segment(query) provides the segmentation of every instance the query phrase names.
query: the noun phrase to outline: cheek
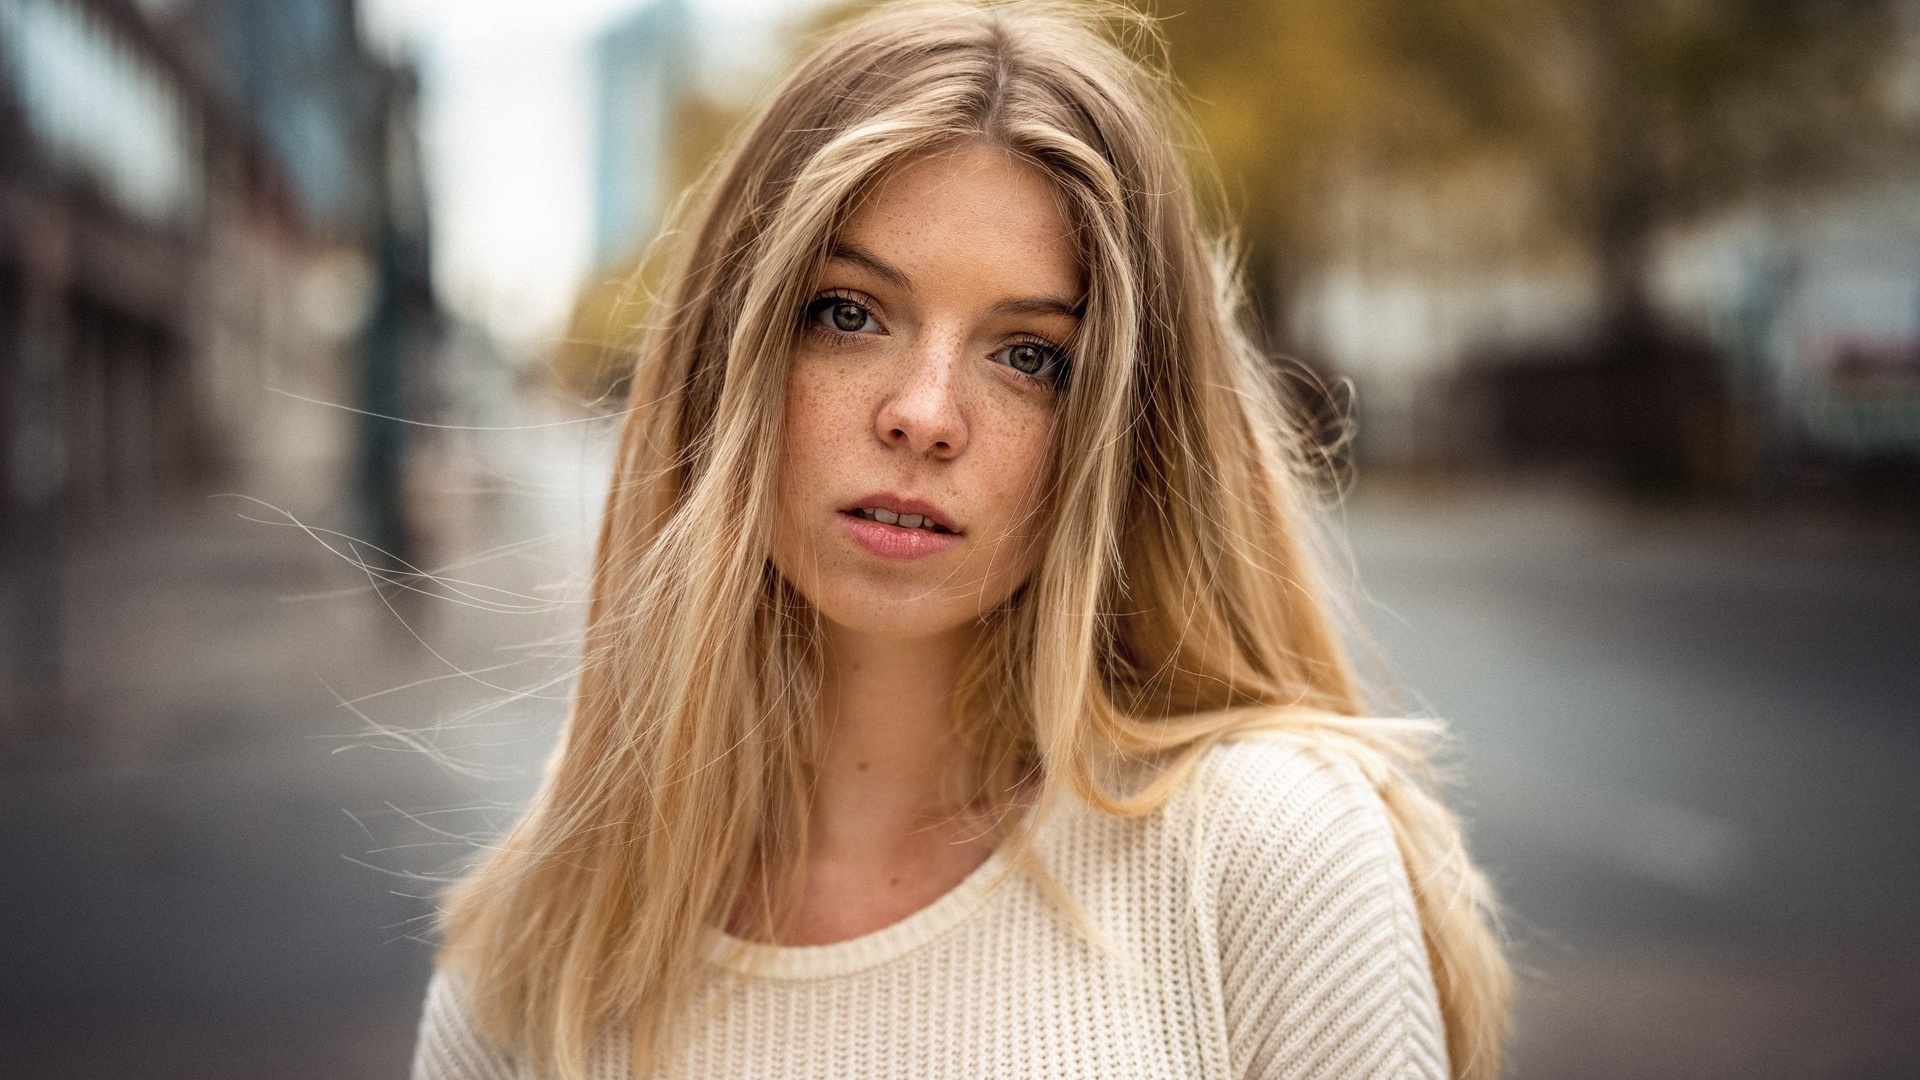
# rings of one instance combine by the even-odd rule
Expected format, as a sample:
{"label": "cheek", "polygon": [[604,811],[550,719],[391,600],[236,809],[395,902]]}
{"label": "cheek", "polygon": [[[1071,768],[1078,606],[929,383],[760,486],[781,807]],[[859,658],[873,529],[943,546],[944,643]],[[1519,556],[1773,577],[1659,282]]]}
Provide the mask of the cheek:
{"label": "cheek", "polygon": [[858,416],[863,407],[863,388],[832,365],[807,358],[804,350],[799,350],[787,379],[784,417],[786,457],[796,464],[832,461],[859,428]]}
{"label": "cheek", "polygon": [[819,454],[815,444],[823,437],[818,424],[817,387],[796,369],[787,381],[781,451],[782,466],[781,501],[786,503],[785,494],[794,483],[804,483],[812,474],[806,466]]}
{"label": "cheek", "polygon": [[833,479],[858,450],[862,428],[857,410],[862,408],[862,388],[853,381],[837,377],[829,364],[809,363],[803,354],[795,356],[786,384],[779,471],[775,496],[773,552],[776,563],[785,569],[810,560],[800,560],[802,545],[811,546],[819,540],[803,521],[825,497]]}
{"label": "cheek", "polygon": [[994,441],[995,451],[981,466],[995,487],[995,501],[1004,517],[1003,528],[1008,539],[1020,543],[1022,572],[1036,560],[1038,541],[1046,534],[1050,515],[1050,487],[1055,479],[1050,414],[1012,417]]}
{"label": "cheek", "polygon": [[796,463],[841,460],[846,448],[857,445],[869,430],[877,391],[869,374],[865,376],[827,358],[811,357],[805,347],[797,348],[786,382],[784,416],[786,458]]}
{"label": "cheek", "polygon": [[817,445],[823,434],[817,427],[818,409],[813,402],[814,390],[796,367],[787,380],[779,457],[780,463],[775,491],[773,553],[776,563],[789,568],[793,563],[795,545],[805,537],[796,528],[796,517],[800,507],[808,502],[809,485],[819,477],[815,462],[821,457]]}

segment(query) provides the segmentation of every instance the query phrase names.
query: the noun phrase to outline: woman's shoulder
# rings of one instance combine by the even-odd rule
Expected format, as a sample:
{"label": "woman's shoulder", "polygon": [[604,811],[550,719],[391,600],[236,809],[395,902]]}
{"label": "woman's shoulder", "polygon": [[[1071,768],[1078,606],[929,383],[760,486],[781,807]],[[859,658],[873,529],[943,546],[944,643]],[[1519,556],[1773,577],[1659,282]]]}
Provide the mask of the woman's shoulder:
{"label": "woman's shoulder", "polygon": [[1220,742],[1204,751],[1192,775],[1178,795],[1219,829],[1267,833],[1282,825],[1333,824],[1384,810],[1378,793],[1357,762],[1336,746],[1286,731],[1241,736]]}
{"label": "woman's shoulder", "polygon": [[436,969],[427,988],[411,1071],[412,1080],[511,1080],[519,1075],[511,1057],[497,1050],[481,1030],[468,1003],[465,988],[457,975]]}
{"label": "woman's shoulder", "polygon": [[[1263,732],[1215,743],[1185,763],[1185,773],[1157,808],[1143,814],[1111,814],[1072,799],[1059,806],[1034,839],[1049,872],[1070,889],[1089,890],[1134,874],[1141,889],[1187,889],[1206,907],[1206,897],[1230,903],[1252,894],[1243,883],[1306,880],[1326,859],[1358,846],[1362,855],[1379,856],[1382,841],[1392,850],[1391,829],[1380,800],[1357,766],[1336,750],[1286,732]],[[1157,782],[1155,772],[1144,768],[1117,787],[1136,794]]]}
{"label": "woman's shoulder", "polygon": [[1386,803],[1356,759],[1333,745],[1284,734],[1235,740],[1209,749],[1181,796],[1189,801],[1195,879],[1209,892],[1201,900],[1220,959],[1220,977],[1228,1024],[1251,1075],[1294,1076],[1292,1062],[1320,1060],[1339,1046],[1358,1056],[1351,1076],[1443,1077],[1448,1074],[1444,1030],[1417,907]]}
{"label": "woman's shoulder", "polygon": [[[1051,844],[1099,848],[1104,862],[1115,845],[1147,845],[1188,864],[1243,864],[1251,857],[1292,861],[1343,836],[1364,842],[1392,835],[1382,800],[1355,760],[1336,746],[1283,730],[1234,736],[1210,746],[1184,764],[1185,774],[1157,809],[1140,816],[1107,814],[1073,801],[1046,832]],[[1144,770],[1119,787],[1121,791],[1141,791],[1157,782],[1154,771]]]}
{"label": "woman's shoulder", "polygon": [[1390,816],[1381,796],[1356,761],[1336,746],[1283,732],[1236,738],[1209,748],[1167,808],[1169,828],[1184,830],[1189,853],[1202,877],[1214,883],[1223,904],[1282,902],[1301,899],[1337,880],[1357,889],[1387,888],[1402,892],[1408,887]]}

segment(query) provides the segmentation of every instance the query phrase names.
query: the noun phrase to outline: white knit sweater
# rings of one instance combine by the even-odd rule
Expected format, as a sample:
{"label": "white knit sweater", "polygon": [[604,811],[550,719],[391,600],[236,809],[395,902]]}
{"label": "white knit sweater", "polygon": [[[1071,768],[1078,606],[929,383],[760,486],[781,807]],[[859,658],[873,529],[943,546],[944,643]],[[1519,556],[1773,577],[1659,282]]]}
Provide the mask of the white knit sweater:
{"label": "white knit sweater", "polygon": [[[683,1038],[667,1076],[726,1078],[865,1078],[869,1080],[1030,1077],[1089,1078],[1434,1078],[1448,1076],[1444,1033],[1413,899],[1383,806],[1354,767],[1286,741],[1246,741],[1214,748],[1193,778],[1159,813],[1119,820],[1079,807],[1053,813],[1035,833],[1036,852],[1106,941],[1092,940],[1026,875],[1004,873],[1009,860],[1000,852],[934,904],[883,930],[840,943],[805,947],[749,946],[716,933],[715,965],[752,974],[712,980],[719,1009]],[[413,1070],[414,1080],[487,1080],[532,1077],[520,1064],[490,1047],[465,1013],[456,983],[437,975],[428,993]],[[628,1078],[625,1040],[616,1034],[603,1041],[594,1068],[595,1080]]]}

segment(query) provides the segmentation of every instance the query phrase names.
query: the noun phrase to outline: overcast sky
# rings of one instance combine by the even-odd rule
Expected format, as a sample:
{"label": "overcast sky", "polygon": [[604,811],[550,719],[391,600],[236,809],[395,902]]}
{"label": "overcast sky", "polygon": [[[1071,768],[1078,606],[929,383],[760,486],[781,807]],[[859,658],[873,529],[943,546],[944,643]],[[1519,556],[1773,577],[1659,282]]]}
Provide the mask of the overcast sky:
{"label": "overcast sky", "polygon": [[[589,55],[592,37],[621,15],[647,5],[648,0],[362,0],[367,29],[379,43],[403,47],[419,60],[425,96],[422,134],[434,211],[436,274],[442,295],[453,311],[489,325],[510,349],[539,349],[556,332],[590,266],[591,235]],[[780,29],[816,0],[690,0],[704,80],[727,89],[760,84],[779,52]]]}

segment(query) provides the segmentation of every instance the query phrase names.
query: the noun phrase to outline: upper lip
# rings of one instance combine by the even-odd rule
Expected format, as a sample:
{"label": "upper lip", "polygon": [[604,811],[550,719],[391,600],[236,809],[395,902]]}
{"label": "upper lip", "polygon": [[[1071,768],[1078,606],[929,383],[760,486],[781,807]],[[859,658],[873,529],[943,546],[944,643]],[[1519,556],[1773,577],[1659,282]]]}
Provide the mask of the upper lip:
{"label": "upper lip", "polygon": [[876,493],[861,497],[842,508],[844,512],[851,512],[861,509],[883,509],[899,515],[917,514],[943,529],[956,534],[963,532],[954,521],[937,507],[925,500],[889,493]]}

